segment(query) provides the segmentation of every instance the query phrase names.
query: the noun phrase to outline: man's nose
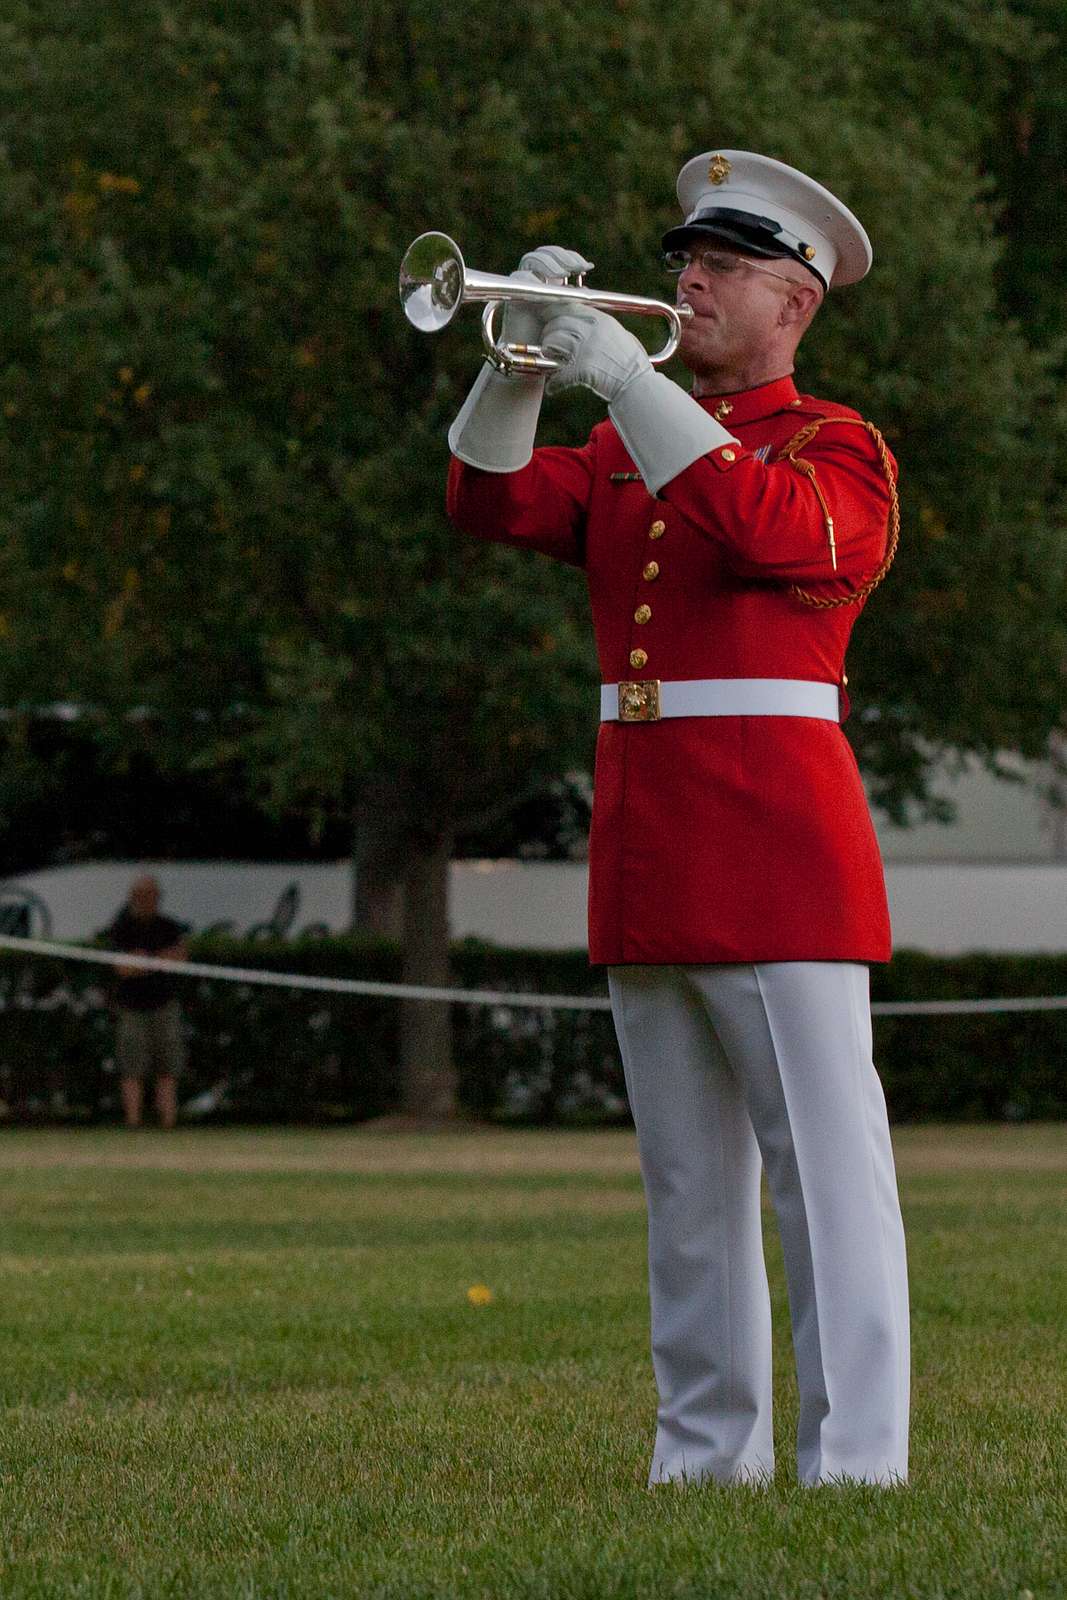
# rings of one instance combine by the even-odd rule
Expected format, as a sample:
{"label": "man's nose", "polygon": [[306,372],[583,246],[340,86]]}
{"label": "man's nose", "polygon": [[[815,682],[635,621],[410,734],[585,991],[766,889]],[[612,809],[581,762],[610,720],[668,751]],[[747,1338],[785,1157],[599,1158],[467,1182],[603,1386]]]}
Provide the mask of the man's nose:
{"label": "man's nose", "polygon": [[705,289],[709,286],[710,276],[699,259],[691,259],[679,275],[679,289],[687,289],[692,287]]}

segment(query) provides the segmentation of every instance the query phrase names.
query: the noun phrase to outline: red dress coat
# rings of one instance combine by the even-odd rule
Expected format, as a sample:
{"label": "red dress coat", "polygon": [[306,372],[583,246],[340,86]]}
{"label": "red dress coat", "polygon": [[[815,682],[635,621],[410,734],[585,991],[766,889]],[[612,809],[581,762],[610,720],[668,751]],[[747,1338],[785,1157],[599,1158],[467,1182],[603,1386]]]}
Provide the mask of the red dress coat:
{"label": "red dress coat", "polygon": [[[851,594],[878,574],[886,555],[895,465],[854,411],[798,394],[790,377],[745,392],[701,402],[741,443],[713,449],[651,497],[610,421],[598,426],[582,449],[540,448],[517,474],[489,474],[452,459],[447,508],[456,526],[477,537],[539,551],[586,569],[602,679],[794,678],[844,685],[847,640],[863,602],[827,607],[809,602]],[[600,725],[590,850],[589,943],[592,963],[693,964],[814,960],[878,962],[890,957],[890,930],[880,855],[855,757],[839,725],[831,721],[783,716],[719,716]],[[792,457],[781,454],[803,429],[805,436]]]}

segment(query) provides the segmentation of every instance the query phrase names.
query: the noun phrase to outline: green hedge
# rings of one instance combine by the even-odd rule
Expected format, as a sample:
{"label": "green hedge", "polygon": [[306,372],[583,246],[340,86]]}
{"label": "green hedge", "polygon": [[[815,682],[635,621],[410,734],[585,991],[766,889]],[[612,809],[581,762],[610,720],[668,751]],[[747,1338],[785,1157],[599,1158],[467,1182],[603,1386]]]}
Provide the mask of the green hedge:
{"label": "green hedge", "polygon": [[[385,1113],[398,1106],[397,1050],[399,1006],[390,999],[312,993],[188,978],[180,986],[189,1038],[189,1071],[181,1095],[188,1117],[259,1122],[354,1122]],[[1066,1012],[992,1016],[884,1018],[876,1020],[876,1055],[894,1120],[1067,1118],[1067,1016]],[[118,1116],[109,974],[103,967],[3,953],[0,957],[0,1102],[7,1121],[105,1121]],[[622,1076],[609,1015],[602,1012],[556,1012],[455,1005],[453,1020],[462,1105],[477,1117],[540,1123],[618,1122],[627,1118]],[[904,951],[872,974],[875,1000],[1067,994],[1067,955],[939,958]],[[193,959],[240,967],[399,981],[400,953],[389,945],[340,937],[274,944],[202,939],[193,945]],[[590,970],[582,952],[544,953],[486,947],[467,942],[453,950],[454,981],[469,988],[603,994],[603,973]]]}
{"label": "green hedge", "polygon": [[[875,1054],[893,1119],[1008,1120],[1067,1118],[1067,1011],[989,1015],[877,1018],[875,1022]],[[974,954],[950,959],[901,950],[887,967],[872,969],[872,998],[877,1001],[992,998],[1067,995],[1067,955],[1014,955]]]}

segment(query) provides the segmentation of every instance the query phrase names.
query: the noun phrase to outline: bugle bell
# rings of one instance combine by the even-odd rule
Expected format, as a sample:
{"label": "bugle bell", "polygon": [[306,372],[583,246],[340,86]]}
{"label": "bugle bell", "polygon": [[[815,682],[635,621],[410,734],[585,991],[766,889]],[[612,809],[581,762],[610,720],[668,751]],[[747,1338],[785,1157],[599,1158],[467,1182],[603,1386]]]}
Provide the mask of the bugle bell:
{"label": "bugle bell", "polygon": [[400,268],[399,293],[405,314],[414,327],[423,332],[436,332],[448,325],[463,305],[484,304],[482,323],[486,357],[502,372],[539,373],[557,371],[561,363],[544,353],[541,346],[499,343],[495,330],[496,313],[502,303],[585,303],[605,311],[628,315],[664,317],[669,325],[669,337],[663,347],[648,359],[656,366],[668,361],[678,347],[684,322],[693,315],[691,307],[628,294],[589,289],[580,278],[562,283],[524,282],[513,277],[469,270],[457,245],[446,233],[428,232],[415,238],[405,254]]}

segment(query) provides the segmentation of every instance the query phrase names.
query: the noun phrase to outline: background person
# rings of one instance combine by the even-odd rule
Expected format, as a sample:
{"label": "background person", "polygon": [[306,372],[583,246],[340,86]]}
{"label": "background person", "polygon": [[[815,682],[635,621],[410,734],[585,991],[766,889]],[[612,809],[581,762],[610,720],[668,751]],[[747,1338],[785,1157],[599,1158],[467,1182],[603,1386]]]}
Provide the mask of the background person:
{"label": "background person", "polygon": [[[177,1082],[185,1064],[183,1021],[172,975],[144,969],[132,963],[116,967],[118,982],[114,996],[117,1015],[116,1052],[125,1122],[128,1127],[141,1126],[145,1078],[154,1075],[156,1110],[162,1127],[173,1128],[177,1119]],[[126,904],[103,935],[113,949],[134,955],[176,960],[189,959],[184,935],[188,926],[160,913],[161,890],[158,881],[148,874],[133,880]]]}
{"label": "background person", "polygon": [[[694,310],[679,349],[693,376],[692,396],[652,368],[641,344],[613,318],[590,306],[508,308],[505,337],[541,344],[562,366],[546,381],[484,369],[450,432],[449,512],[462,529],[585,566],[603,681],[590,848],[590,957],[605,964],[647,1193],[653,1354],[660,1400],[650,1479],[758,1480],[773,1472],[770,1311],[760,1223],[761,1163],[766,1172],[783,1242],[800,1397],[797,1460],[801,1482],[900,1482],[907,1474],[909,1346],[906,1257],[885,1104],[872,1059],[867,962],[887,960],[891,943],[881,862],[856,762],[842,731],[846,646],[857,614],[893,558],[898,520],[894,466],[878,431],[846,407],[799,394],[792,379],[795,349],[829,287],[862,279],[872,258],[861,224],[832,194],[790,166],[733,149],[693,158],[678,177],[684,221],[662,240],[683,301]],[[608,403],[608,417],[581,449],[532,449],[542,393],[587,386]],[[590,264],[552,246],[523,259],[522,269],[557,280]]]}

